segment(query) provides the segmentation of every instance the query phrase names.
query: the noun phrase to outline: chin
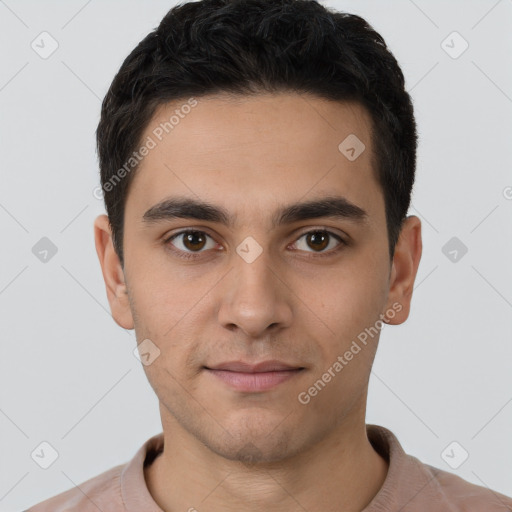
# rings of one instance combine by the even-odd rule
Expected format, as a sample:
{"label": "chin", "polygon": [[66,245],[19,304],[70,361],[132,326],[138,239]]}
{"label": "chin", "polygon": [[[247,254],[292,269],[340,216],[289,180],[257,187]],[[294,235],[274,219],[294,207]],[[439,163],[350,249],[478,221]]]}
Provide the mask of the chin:
{"label": "chin", "polygon": [[214,453],[226,459],[239,462],[249,467],[254,466],[279,462],[293,455],[293,450],[289,445],[289,435],[282,435],[278,438],[274,437],[270,440],[269,436],[262,435],[257,439],[252,439],[248,436],[233,443],[233,438],[229,444],[220,444],[217,442],[209,447]]}
{"label": "chin", "polygon": [[278,462],[294,455],[300,451],[301,440],[296,436],[297,429],[283,423],[286,415],[276,413],[270,414],[255,409],[255,414],[245,414],[243,418],[233,418],[229,421],[223,422],[224,431],[222,435],[211,439],[206,444],[215,453],[229,460],[238,461],[248,466]]}

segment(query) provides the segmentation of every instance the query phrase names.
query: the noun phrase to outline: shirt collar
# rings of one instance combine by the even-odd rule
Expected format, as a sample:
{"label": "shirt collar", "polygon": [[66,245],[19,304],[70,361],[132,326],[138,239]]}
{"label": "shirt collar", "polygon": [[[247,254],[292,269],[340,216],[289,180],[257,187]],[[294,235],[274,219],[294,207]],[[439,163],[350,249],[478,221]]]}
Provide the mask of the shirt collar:
{"label": "shirt collar", "polygon": [[[388,472],[382,487],[363,512],[380,512],[392,510],[403,510],[425,500],[442,499],[438,484],[433,474],[417,459],[405,453],[395,435],[390,430],[378,425],[366,424],[368,438],[373,447],[389,463]],[[130,462],[126,465],[121,474],[121,495],[127,512],[139,512],[143,510],[147,512],[163,512],[153,499],[146,485],[144,474],[144,466],[149,464],[163,451],[164,437],[163,431],[147,440],[139,449]]]}

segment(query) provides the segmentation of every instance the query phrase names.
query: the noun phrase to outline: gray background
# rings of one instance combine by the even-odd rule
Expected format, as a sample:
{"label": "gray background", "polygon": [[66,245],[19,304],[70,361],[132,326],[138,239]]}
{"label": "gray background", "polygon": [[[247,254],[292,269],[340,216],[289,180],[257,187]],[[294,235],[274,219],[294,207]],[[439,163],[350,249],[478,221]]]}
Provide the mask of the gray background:
{"label": "gray background", "polygon": [[[146,439],[161,431],[157,400],[133,351],[136,345],[134,334],[117,326],[111,317],[93,239],[93,219],[104,211],[102,202],[92,195],[99,182],[94,136],[102,99],[122,60],[176,2],[168,1],[32,1],[0,1],[0,127],[1,161],[0,218],[2,237],[0,288],[1,339],[0,376],[0,511],[20,510],[129,460]],[[410,212],[422,218],[424,250],[418,273],[410,319],[402,326],[385,326],[371,379],[367,421],[391,428],[407,451],[425,462],[457,474],[470,481],[512,496],[512,343],[512,176],[511,172],[512,98],[512,1],[384,1],[324,1],[325,5],[363,15],[384,37],[403,69],[414,101],[420,137],[417,180]],[[42,469],[30,455],[45,440],[60,454],[48,469]],[[60,47],[45,60],[30,45],[46,30]],[[45,236],[58,248],[44,263],[31,250]],[[458,444],[447,449],[453,466],[466,449],[470,456],[457,468],[451,468],[441,454],[455,440]],[[470,46],[459,57],[464,41],[451,33],[456,30]]]}

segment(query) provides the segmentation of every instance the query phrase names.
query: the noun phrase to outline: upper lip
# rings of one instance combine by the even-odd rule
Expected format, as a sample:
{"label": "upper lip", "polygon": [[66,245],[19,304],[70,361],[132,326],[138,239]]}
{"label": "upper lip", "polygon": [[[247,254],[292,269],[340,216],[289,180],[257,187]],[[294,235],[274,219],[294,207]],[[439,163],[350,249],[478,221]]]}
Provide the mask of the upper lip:
{"label": "upper lip", "polygon": [[213,366],[205,367],[212,370],[221,370],[237,372],[252,373],[293,370],[301,369],[304,367],[290,365],[278,360],[268,360],[256,364],[252,364],[242,361],[234,361],[226,362]]}

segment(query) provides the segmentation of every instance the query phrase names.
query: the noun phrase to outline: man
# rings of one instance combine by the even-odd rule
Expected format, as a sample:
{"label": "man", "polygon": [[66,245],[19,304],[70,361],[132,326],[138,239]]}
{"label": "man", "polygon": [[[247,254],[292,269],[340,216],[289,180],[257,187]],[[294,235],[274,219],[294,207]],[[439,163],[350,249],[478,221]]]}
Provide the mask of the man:
{"label": "man", "polygon": [[144,370],[159,399],[163,433],[149,439],[131,460],[29,509],[33,512],[65,510],[90,511],[362,511],[511,511],[512,499],[407,456],[390,430],[365,423],[368,383],[382,324],[401,324],[407,320],[422,249],[420,220],[407,215],[415,174],[416,130],[412,105],[398,64],[379,35],[360,17],[333,12],[310,0],[205,0],[176,6],[125,60],[104,100],[97,136],[102,185],[107,213],[95,220],[95,240],[113,318],[124,329],[135,329]]}

